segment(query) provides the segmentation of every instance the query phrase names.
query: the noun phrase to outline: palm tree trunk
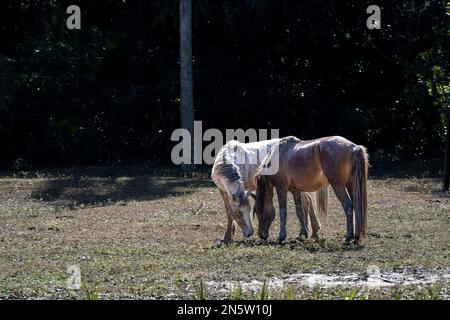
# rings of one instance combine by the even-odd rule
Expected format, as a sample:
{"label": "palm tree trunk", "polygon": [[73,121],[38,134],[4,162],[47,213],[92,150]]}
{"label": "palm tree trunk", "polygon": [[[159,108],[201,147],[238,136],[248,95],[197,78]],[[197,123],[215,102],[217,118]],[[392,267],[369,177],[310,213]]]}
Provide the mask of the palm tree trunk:
{"label": "palm tree trunk", "polygon": [[445,157],[444,172],[443,187],[443,191],[445,192],[449,191],[450,177],[450,111],[448,106],[445,108],[447,120],[447,139]]}
{"label": "palm tree trunk", "polygon": [[193,88],[193,70],[192,43],[192,0],[180,0],[180,49],[181,69],[180,76],[181,96],[180,94],[181,104],[180,114],[181,118],[181,127],[188,130],[191,135],[191,163],[182,165],[183,171],[192,171],[194,168],[193,164],[194,162],[194,111]]}
{"label": "palm tree trunk", "polygon": [[[450,105],[446,104],[443,108],[446,113],[447,121],[447,139],[445,157],[444,171],[443,188],[443,192],[448,192],[450,184]],[[445,37],[445,44],[446,56],[448,57],[450,50],[450,45],[448,39],[448,18],[447,14],[446,1],[442,1],[443,7],[443,15],[445,23],[444,35]],[[448,97],[446,96],[446,103],[448,103]],[[448,59],[447,61],[447,67],[448,65]]]}

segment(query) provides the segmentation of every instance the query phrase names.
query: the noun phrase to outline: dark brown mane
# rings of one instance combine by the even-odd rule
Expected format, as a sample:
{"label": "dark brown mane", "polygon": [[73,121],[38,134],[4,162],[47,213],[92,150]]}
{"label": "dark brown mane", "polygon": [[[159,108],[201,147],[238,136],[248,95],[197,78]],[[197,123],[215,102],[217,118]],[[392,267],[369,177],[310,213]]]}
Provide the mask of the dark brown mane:
{"label": "dark brown mane", "polygon": [[265,199],[264,201],[266,190],[266,185],[265,187],[264,176],[260,175],[256,177],[257,191],[256,196],[256,200],[254,214],[257,213],[260,215],[264,212],[264,205]]}

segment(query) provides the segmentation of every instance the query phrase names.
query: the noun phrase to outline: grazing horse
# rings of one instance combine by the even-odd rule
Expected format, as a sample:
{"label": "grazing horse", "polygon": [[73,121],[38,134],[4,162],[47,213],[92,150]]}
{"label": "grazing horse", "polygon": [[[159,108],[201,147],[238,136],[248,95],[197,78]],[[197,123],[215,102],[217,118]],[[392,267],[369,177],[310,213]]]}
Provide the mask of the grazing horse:
{"label": "grazing horse", "polygon": [[[224,202],[228,221],[226,231],[223,239],[221,242],[226,244],[231,241],[235,231],[234,222],[236,222],[241,229],[244,237],[251,237],[253,233],[253,229],[250,215],[251,207],[248,198],[256,188],[254,181],[254,177],[258,170],[259,166],[274,144],[279,143],[281,139],[270,140],[252,143],[241,143],[237,141],[231,141],[221,148],[215,160],[212,170],[211,178],[215,183],[219,190]],[[301,234],[306,237],[308,233],[308,223],[307,216],[310,215],[313,232],[313,237],[317,237],[317,234],[320,228],[320,224],[315,214],[312,199],[313,195],[297,192],[293,192],[297,214],[301,223]],[[320,215],[326,215],[328,194],[321,192],[317,198]],[[304,212],[306,212],[306,217],[304,217]],[[302,203],[304,208],[300,207]]]}
{"label": "grazing horse", "polygon": [[[367,191],[368,157],[366,149],[362,146],[357,145],[342,137],[334,136],[308,141],[302,141],[295,137],[286,137],[273,146],[270,152],[261,164],[259,171],[255,176],[255,183],[257,187],[256,203],[254,207],[254,212],[257,216],[259,221],[259,236],[263,239],[268,238],[270,226],[275,217],[275,210],[273,204],[273,192],[274,186],[277,193],[280,211],[280,231],[278,241],[283,242],[286,237],[286,208],[288,191],[301,192],[313,192],[331,185],[345,212],[347,225],[347,241],[354,239],[358,240],[365,236],[367,227]],[[279,161],[279,168],[276,174],[270,175],[264,174],[264,169],[273,161]],[[353,211],[355,211],[355,234],[353,223]]]}

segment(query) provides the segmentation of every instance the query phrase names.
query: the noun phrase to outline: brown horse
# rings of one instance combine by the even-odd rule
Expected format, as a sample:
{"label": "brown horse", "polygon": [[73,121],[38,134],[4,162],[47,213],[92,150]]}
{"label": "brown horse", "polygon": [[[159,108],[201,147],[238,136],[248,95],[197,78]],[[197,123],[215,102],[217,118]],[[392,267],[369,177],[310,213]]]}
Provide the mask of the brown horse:
{"label": "brown horse", "polygon": [[[259,237],[265,240],[268,236],[270,226],[275,217],[275,209],[273,205],[273,190],[275,186],[278,198],[280,211],[280,225],[279,242],[285,241],[286,235],[286,220],[287,192],[314,192],[324,187],[331,185],[345,212],[347,224],[347,241],[356,238],[357,240],[365,236],[367,227],[367,189],[368,157],[365,147],[356,145],[344,138],[335,136],[308,141],[302,141],[294,137],[286,137],[273,146],[270,152],[262,162],[258,172],[255,176],[255,183],[257,187],[257,197],[254,211],[259,221]],[[279,167],[277,173],[270,175],[264,175],[264,168],[270,165],[277,160]],[[353,211],[355,211],[355,234],[353,223]],[[300,203],[299,208],[303,208]]]}

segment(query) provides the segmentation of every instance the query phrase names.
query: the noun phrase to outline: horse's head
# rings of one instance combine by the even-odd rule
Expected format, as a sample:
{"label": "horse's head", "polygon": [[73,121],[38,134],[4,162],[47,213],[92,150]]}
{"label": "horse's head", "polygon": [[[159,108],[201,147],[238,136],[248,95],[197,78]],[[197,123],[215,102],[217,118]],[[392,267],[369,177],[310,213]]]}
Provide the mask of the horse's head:
{"label": "horse's head", "polygon": [[256,203],[254,207],[254,215],[256,215],[258,219],[258,234],[260,238],[266,240],[269,236],[269,231],[271,224],[275,218],[276,213],[273,204],[273,185],[267,180],[267,176],[262,175],[258,174],[255,178],[255,183],[257,187]]}
{"label": "horse's head", "polygon": [[230,214],[232,218],[238,225],[241,229],[244,237],[251,237],[254,233],[250,214],[251,210],[251,206],[249,202],[248,196],[249,194],[245,192],[241,189],[237,189],[239,190],[233,192],[230,197]]}

